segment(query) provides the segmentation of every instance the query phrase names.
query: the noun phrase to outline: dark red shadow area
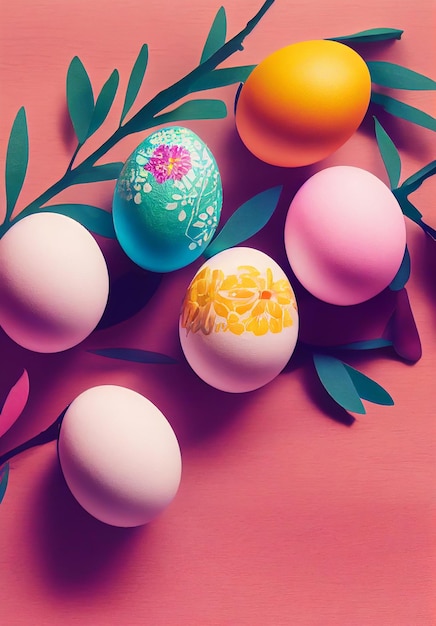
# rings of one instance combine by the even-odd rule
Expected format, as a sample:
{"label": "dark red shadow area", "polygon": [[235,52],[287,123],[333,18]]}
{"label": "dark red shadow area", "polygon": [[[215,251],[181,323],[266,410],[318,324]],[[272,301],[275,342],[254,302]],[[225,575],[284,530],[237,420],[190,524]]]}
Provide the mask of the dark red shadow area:
{"label": "dark red shadow area", "polygon": [[41,572],[54,592],[68,595],[81,592],[91,595],[117,577],[117,572],[122,571],[121,564],[128,562],[128,555],[132,552],[139,541],[144,542],[147,534],[147,527],[129,528],[117,528],[100,522],[88,514],[76,501],[69,490],[63,478],[56,453],[45,475],[41,476],[40,487],[35,494],[35,503],[33,507],[36,516],[32,524],[30,540],[37,549]]}

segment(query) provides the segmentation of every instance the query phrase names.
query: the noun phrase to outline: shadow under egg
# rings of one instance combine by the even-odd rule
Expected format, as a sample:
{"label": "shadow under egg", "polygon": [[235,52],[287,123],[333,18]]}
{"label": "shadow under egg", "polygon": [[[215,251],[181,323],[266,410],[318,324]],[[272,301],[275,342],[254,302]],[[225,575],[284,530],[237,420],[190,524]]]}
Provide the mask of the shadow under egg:
{"label": "shadow under egg", "polygon": [[37,551],[40,572],[53,592],[59,595],[84,592],[88,595],[110,584],[128,564],[129,558],[139,541],[144,541],[149,527],[119,528],[102,523],[91,516],[78,504],[65,483],[58,460],[55,453],[41,480],[39,490],[34,494],[37,501],[33,508],[37,513],[32,525],[32,541]]}

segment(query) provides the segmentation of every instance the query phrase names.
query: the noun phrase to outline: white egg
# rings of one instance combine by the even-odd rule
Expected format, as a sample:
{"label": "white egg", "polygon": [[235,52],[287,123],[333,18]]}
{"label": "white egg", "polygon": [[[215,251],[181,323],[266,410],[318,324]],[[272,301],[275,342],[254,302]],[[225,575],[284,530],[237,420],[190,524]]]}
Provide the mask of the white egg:
{"label": "white egg", "polygon": [[110,525],[125,527],[131,527],[146,524],[163,512],[176,495],[181,477],[181,457],[179,445],[172,427],[162,413],[150,400],[130,389],[113,385],[102,385],[85,390],[68,407],[61,425],[58,446],[59,460],[67,485],[81,506],[97,519]]}
{"label": "white egg", "polygon": [[226,250],[214,256],[201,266],[187,290],[182,307],[179,324],[180,341],[186,359],[198,376],[211,386],[227,392],[246,392],[259,388],[272,380],[280,373],[291,357],[297,341],[299,320],[294,292],[285,273],[275,261],[263,252],[248,247],[239,247]]}
{"label": "white egg", "polygon": [[71,218],[55,213],[38,213],[23,218],[12,226],[0,240],[0,325],[13,341],[27,349],[43,353],[59,352],[77,345],[93,331],[100,320],[107,303],[109,287],[108,271],[104,257],[95,239],[81,224]]}

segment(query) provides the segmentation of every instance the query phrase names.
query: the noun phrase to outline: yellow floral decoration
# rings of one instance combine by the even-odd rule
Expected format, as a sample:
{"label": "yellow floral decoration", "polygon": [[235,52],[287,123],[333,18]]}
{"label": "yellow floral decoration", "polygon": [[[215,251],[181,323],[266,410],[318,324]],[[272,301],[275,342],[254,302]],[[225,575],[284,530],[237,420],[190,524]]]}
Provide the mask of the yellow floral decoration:
{"label": "yellow floral decoration", "polygon": [[292,326],[293,322],[290,310],[290,306],[297,310],[295,298],[289,281],[285,278],[274,281],[272,270],[268,267],[264,276],[254,266],[238,266],[237,273],[226,276],[222,270],[205,267],[195,277],[188,289],[183,302],[181,316],[181,325],[188,332],[201,332],[207,335],[213,332],[229,331],[238,336],[247,331],[259,336],[269,332],[280,333],[283,328]]}

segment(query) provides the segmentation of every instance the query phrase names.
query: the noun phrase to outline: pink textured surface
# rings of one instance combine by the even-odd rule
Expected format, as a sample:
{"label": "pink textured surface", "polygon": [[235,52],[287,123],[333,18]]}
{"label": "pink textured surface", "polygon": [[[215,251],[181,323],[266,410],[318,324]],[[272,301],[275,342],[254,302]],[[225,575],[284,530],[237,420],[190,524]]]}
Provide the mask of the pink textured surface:
{"label": "pink textured surface", "polygon": [[[349,361],[387,388],[394,395],[395,407],[368,406],[368,413],[349,426],[316,384],[307,354],[300,351],[283,374],[266,387],[246,395],[226,395],[204,385],[184,362],[178,342],[177,315],[183,293],[197,266],[166,275],[150,304],[130,321],[94,334],[82,345],[63,354],[39,355],[24,351],[0,333],[0,391],[3,399],[26,367],[30,380],[30,401],[20,418],[0,441],[1,453],[46,428],[75,396],[95,384],[125,384],[149,397],[166,415],[180,439],[184,469],[180,491],[164,515],[144,529],[112,529],[92,519],[74,502],[60,474],[54,443],[25,453],[11,462],[10,484],[0,510],[0,620],[4,625],[161,626],[432,626],[436,619],[434,366],[435,362],[436,248],[416,226],[407,224],[413,272],[408,291],[423,344],[423,357],[414,367],[385,353],[351,356]],[[74,149],[74,138],[65,112],[64,81],[70,59],[79,53],[98,89],[115,66],[120,70],[122,91],[135,56],[144,41],[151,47],[149,68],[140,98],[141,102],[179,78],[197,64],[208,30],[220,2],[152,0],[72,0],[68,2],[18,0],[0,5],[1,164],[3,172],[6,140],[18,107],[26,106],[30,131],[31,157],[28,178],[18,206],[24,206],[62,175]],[[434,77],[434,3],[430,0],[414,3],[368,0],[364,3],[311,0],[293,3],[278,0],[233,60],[234,64],[255,63],[274,50],[294,41],[335,36],[378,26],[405,28],[402,42],[366,46],[367,58],[391,60]],[[221,121],[188,123],[212,149],[222,173],[225,200],[224,218],[249,197],[273,185],[286,184],[280,207],[264,231],[250,241],[287,267],[281,232],[292,195],[315,168],[286,171],[257,162],[241,145],[231,116]],[[381,334],[393,303],[385,296],[374,302],[338,313],[328,305],[316,309],[310,298],[301,303],[301,324],[306,339],[326,343]],[[434,137],[429,131],[383,118],[401,150],[405,177],[434,158]],[[387,181],[369,123],[323,165],[348,164],[365,168]],[[179,359],[177,366],[135,365],[103,359],[85,350],[111,346],[124,346],[160,351]],[[236,33],[262,4],[258,0],[229,0],[226,5],[230,35]],[[61,196],[107,208],[110,204],[112,184],[72,188]],[[436,226],[434,181],[427,181],[413,197],[427,221]],[[113,276],[127,271],[132,266],[115,245],[101,241]],[[435,114],[435,99],[430,93],[401,93],[404,100]],[[95,147],[115,125],[123,105],[120,97],[107,123],[89,144]],[[112,160],[124,160],[142,138],[135,135],[113,149]],[[234,88],[217,91],[232,108]]]}

